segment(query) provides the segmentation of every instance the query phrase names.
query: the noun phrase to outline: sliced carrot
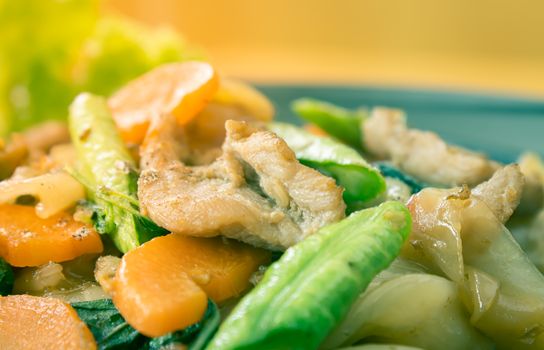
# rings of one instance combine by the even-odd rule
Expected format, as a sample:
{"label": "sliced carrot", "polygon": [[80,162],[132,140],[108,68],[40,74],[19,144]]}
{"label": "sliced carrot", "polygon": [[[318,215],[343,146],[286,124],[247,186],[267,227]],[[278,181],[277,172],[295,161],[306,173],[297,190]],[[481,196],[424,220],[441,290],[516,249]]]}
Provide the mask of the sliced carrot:
{"label": "sliced carrot", "polygon": [[75,310],[68,304],[57,299],[31,296],[27,295],[13,295],[5,297],[0,297],[0,349],[45,349],[58,349],[91,350],[96,349],[96,343],[91,333],[85,324],[78,316]]}
{"label": "sliced carrot", "polygon": [[[128,253],[130,257],[123,260],[116,282],[116,287],[113,294],[113,301],[127,322],[141,333],[150,337],[157,337],[176,330],[185,328],[190,325],[196,323],[202,318],[207,306],[207,297],[203,290],[190,279],[187,274],[180,270],[174,265],[162,265],[164,262],[151,262],[147,258],[148,266],[136,263],[137,254],[132,254],[134,250]],[[173,257],[158,256],[156,261]]]}
{"label": "sliced carrot", "polygon": [[206,310],[208,296],[215,301],[219,302],[238,295],[250,286],[250,276],[260,265],[269,262],[270,254],[266,251],[233,241],[226,241],[219,238],[197,238],[174,234],[170,234],[152,240],[124,255],[115,279],[113,291],[113,301],[127,322],[143,334],[155,337],[186,327],[199,321]]}
{"label": "sliced carrot", "polygon": [[109,99],[108,103],[112,111],[114,119],[124,141],[128,143],[140,144],[143,140],[153,116],[164,114],[174,114],[180,124],[185,124],[203,109],[207,102],[212,99],[218,87],[218,78],[212,66],[203,62],[186,62],[184,63],[175,63],[163,65],[130,82],[118,91]]}
{"label": "sliced carrot", "polygon": [[42,265],[50,261],[55,262],[61,262],[70,260],[87,253],[100,253],[103,248],[101,240],[97,232],[91,227],[82,223],[75,221],[71,215],[67,213],[56,214],[46,219],[39,218],[33,207],[11,204],[2,204],[0,208],[0,256],[10,264],[18,267]]}
{"label": "sliced carrot", "polygon": [[219,238],[198,238],[179,235],[170,235],[163,238],[161,244],[173,244],[180,255],[179,259],[183,268],[192,280],[200,286],[211,299],[218,303],[239,295],[250,286],[250,278],[260,265],[266,264],[270,258],[269,252],[236,241]]}

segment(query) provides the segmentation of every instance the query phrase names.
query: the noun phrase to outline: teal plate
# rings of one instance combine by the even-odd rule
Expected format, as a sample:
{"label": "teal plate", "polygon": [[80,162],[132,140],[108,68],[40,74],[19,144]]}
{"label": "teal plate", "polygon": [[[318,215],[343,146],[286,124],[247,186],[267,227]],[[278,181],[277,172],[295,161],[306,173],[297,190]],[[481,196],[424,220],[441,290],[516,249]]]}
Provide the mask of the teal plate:
{"label": "teal plate", "polygon": [[310,97],[325,100],[343,106],[351,108],[362,106],[384,106],[400,108],[406,111],[410,127],[436,132],[449,142],[488,154],[493,159],[504,162],[514,162],[521,153],[528,150],[535,151],[544,157],[544,100],[529,99],[487,94],[479,94],[437,91],[414,89],[380,88],[361,86],[268,85],[257,84],[258,88],[270,98],[277,107],[277,119],[298,123],[302,123],[290,110],[290,101],[302,97]]}

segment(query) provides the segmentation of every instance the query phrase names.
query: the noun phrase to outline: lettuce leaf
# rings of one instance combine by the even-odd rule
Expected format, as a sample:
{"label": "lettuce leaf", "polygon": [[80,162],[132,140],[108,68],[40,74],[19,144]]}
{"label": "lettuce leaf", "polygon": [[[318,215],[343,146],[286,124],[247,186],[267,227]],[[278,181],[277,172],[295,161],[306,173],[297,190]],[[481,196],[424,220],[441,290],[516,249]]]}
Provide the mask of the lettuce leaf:
{"label": "lettuce leaf", "polygon": [[176,31],[164,28],[151,28],[121,17],[99,17],[100,0],[30,0],[22,1],[0,0],[0,21],[2,28],[0,39],[0,138],[13,131],[18,131],[44,120],[66,118],[68,105],[78,92],[85,90],[107,96],[128,81],[162,63],[182,60],[196,57]]}

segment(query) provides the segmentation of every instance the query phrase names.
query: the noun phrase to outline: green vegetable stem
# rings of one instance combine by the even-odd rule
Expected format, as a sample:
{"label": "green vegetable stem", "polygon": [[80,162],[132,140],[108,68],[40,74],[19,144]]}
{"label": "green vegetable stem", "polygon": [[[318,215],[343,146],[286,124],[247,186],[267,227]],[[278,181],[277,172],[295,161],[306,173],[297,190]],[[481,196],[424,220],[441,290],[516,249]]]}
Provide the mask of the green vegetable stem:
{"label": "green vegetable stem", "polygon": [[357,149],[362,148],[362,136],[361,127],[362,123],[369,113],[364,109],[350,110],[325,102],[308,98],[296,99],[292,104],[292,108],[295,113],[303,119],[319,127],[337,139]]}
{"label": "green vegetable stem", "polygon": [[78,157],[80,161],[77,178],[88,188],[90,197],[95,201],[99,210],[96,226],[99,232],[110,234],[114,243],[120,251],[126,252],[136,247],[155,236],[165,234],[165,230],[159,228],[148,219],[141,216],[137,210],[137,188],[135,171],[136,165],[122,141],[117,130],[104,98],[87,93],[83,93],[76,98],[70,107],[69,124],[72,141],[76,148]]}
{"label": "green vegetable stem", "polygon": [[374,276],[384,269],[395,259],[411,229],[411,220],[409,212],[402,203],[390,201],[376,207],[355,213],[340,222],[328,226],[286,251],[279,261],[275,263],[269,268],[261,282],[241,301],[222,325],[207,350],[289,349],[293,350],[316,349],[328,334],[344,316],[359,294],[364,291]]}
{"label": "green vegetable stem", "polygon": [[289,124],[276,122],[269,124],[269,128],[285,141],[294,152],[301,163],[317,170],[326,175],[334,178],[345,190],[343,196],[348,207],[374,199],[385,190],[385,182],[379,171],[366,162],[364,158],[355,150],[331,138],[316,136],[298,127]]}

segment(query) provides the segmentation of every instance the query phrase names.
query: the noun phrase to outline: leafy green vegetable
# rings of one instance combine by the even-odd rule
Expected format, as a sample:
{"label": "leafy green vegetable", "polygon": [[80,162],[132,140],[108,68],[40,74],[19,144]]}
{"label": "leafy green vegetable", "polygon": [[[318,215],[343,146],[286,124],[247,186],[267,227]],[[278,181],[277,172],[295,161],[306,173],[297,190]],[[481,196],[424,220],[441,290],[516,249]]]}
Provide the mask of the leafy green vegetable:
{"label": "leafy green vegetable", "polygon": [[72,305],[77,312],[79,316],[87,325],[93,334],[94,337],[100,350],[125,349],[157,350],[177,344],[189,344],[189,350],[199,350],[203,348],[203,345],[213,332],[218,327],[220,319],[219,312],[216,306],[213,302],[209,301],[208,309],[200,322],[186,328],[186,329],[155,338],[147,338],[129,325],[115,307],[113,303],[110,299],[102,299],[93,301],[73,303]]}
{"label": "leafy green vegetable", "polygon": [[367,286],[376,274],[388,266],[398,254],[403,243],[410,231],[411,221],[409,213],[405,206],[398,202],[387,202],[377,207],[357,212],[338,223],[327,226],[286,251],[279,261],[270,266],[261,282],[247,295],[243,298],[223,324],[207,349],[216,350],[283,349],[316,349],[324,338],[343,317],[352,303]]}
{"label": "leafy green vegetable", "polygon": [[21,130],[40,121],[65,118],[67,106],[79,91],[87,91],[107,95],[135,77],[162,63],[184,60],[195,56],[178,34],[165,28],[153,29],[119,17],[101,19],[99,11],[101,0],[30,0],[20,1],[0,0],[0,21],[2,28],[0,39],[0,137],[14,130]]}
{"label": "leafy green vegetable", "polygon": [[357,149],[362,148],[362,137],[361,126],[364,119],[368,116],[368,112],[364,109],[350,110],[325,102],[308,98],[296,99],[292,104],[293,111],[305,120],[316,125],[334,137]]}
{"label": "leafy green vegetable", "polygon": [[217,307],[213,302],[209,301],[209,305],[205,315],[204,316],[204,321],[200,323],[203,324],[197,336],[193,339],[189,345],[189,350],[204,350],[215,334],[218,329],[221,322],[221,316],[219,311]]}
{"label": "leafy green vegetable", "polygon": [[102,18],[97,22],[93,32],[85,41],[82,46],[81,53],[74,65],[74,82],[80,91],[88,91],[103,95],[109,95],[125,83],[138,76],[163,63],[180,61],[198,57],[198,55],[190,50],[177,32],[164,26],[156,29],[152,29],[127,19],[116,17],[114,18]]}
{"label": "leafy green vegetable", "polygon": [[4,260],[0,257],[0,296],[8,295],[12,292],[14,281],[14,276],[13,271],[10,265]]}
{"label": "leafy green vegetable", "polygon": [[100,300],[73,303],[72,305],[77,312],[80,318],[86,323],[93,335],[100,350],[128,348],[137,348],[143,345],[146,340],[146,338],[128,324],[115,307],[111,299],[104,299]]}
{"label": "leafy green vegetable", "polygon": [[90,34],[98,16],[98,0],[69,0],[63,1],[41,0],[14,1],[0,0],[0,23],[2,23],[2,35],[0,35],[0,108],[5,113],[0,113],[0,136],[14,129],[20,130],[29,126],[38,121],[65,118],[67,107],[76,90],[71,82],[70,65],[84,37]]}
{"label": "leafy green vegetable", "polygon": [[374,199],[385,190],[385,181],[378,171],[366,162],[360,154],[351,148],[328,137],[321,137],[313,135],[306,131],[290,124],[274,122],[268,125],[270,129],[286,141],[289,146],[295,153],[301,163],[317,170],[326,175],[334,178],[340,186],[344,187],[344,199],[348,206]]}
{"label": "leafy green vegetable", "polygon": [[424,188],[430,186],[406,174],[397,168],[390,164],[386,162],[377,162],[375,164],[383,176],[397,179],[403,182],[411,188],[412,194],[420,191]]}
{"label": "leafy green vegetable", "polygon": [[72,142],[76,148],[80,162],[79,179],[90,191],[91,196],[97,204],[98,211],[96,218],[98,232],[110,234],[114,243],[121,252],[126,252],[136,247],[155,236],[165,234],[167,230],[159,229],[148,219],[142,217],[135,208],[138,202],[136,196],[137,190],[136,185],[135,164],[118,133],[104,98],[85,93],[78,96],[70,107],[69,123]]}

